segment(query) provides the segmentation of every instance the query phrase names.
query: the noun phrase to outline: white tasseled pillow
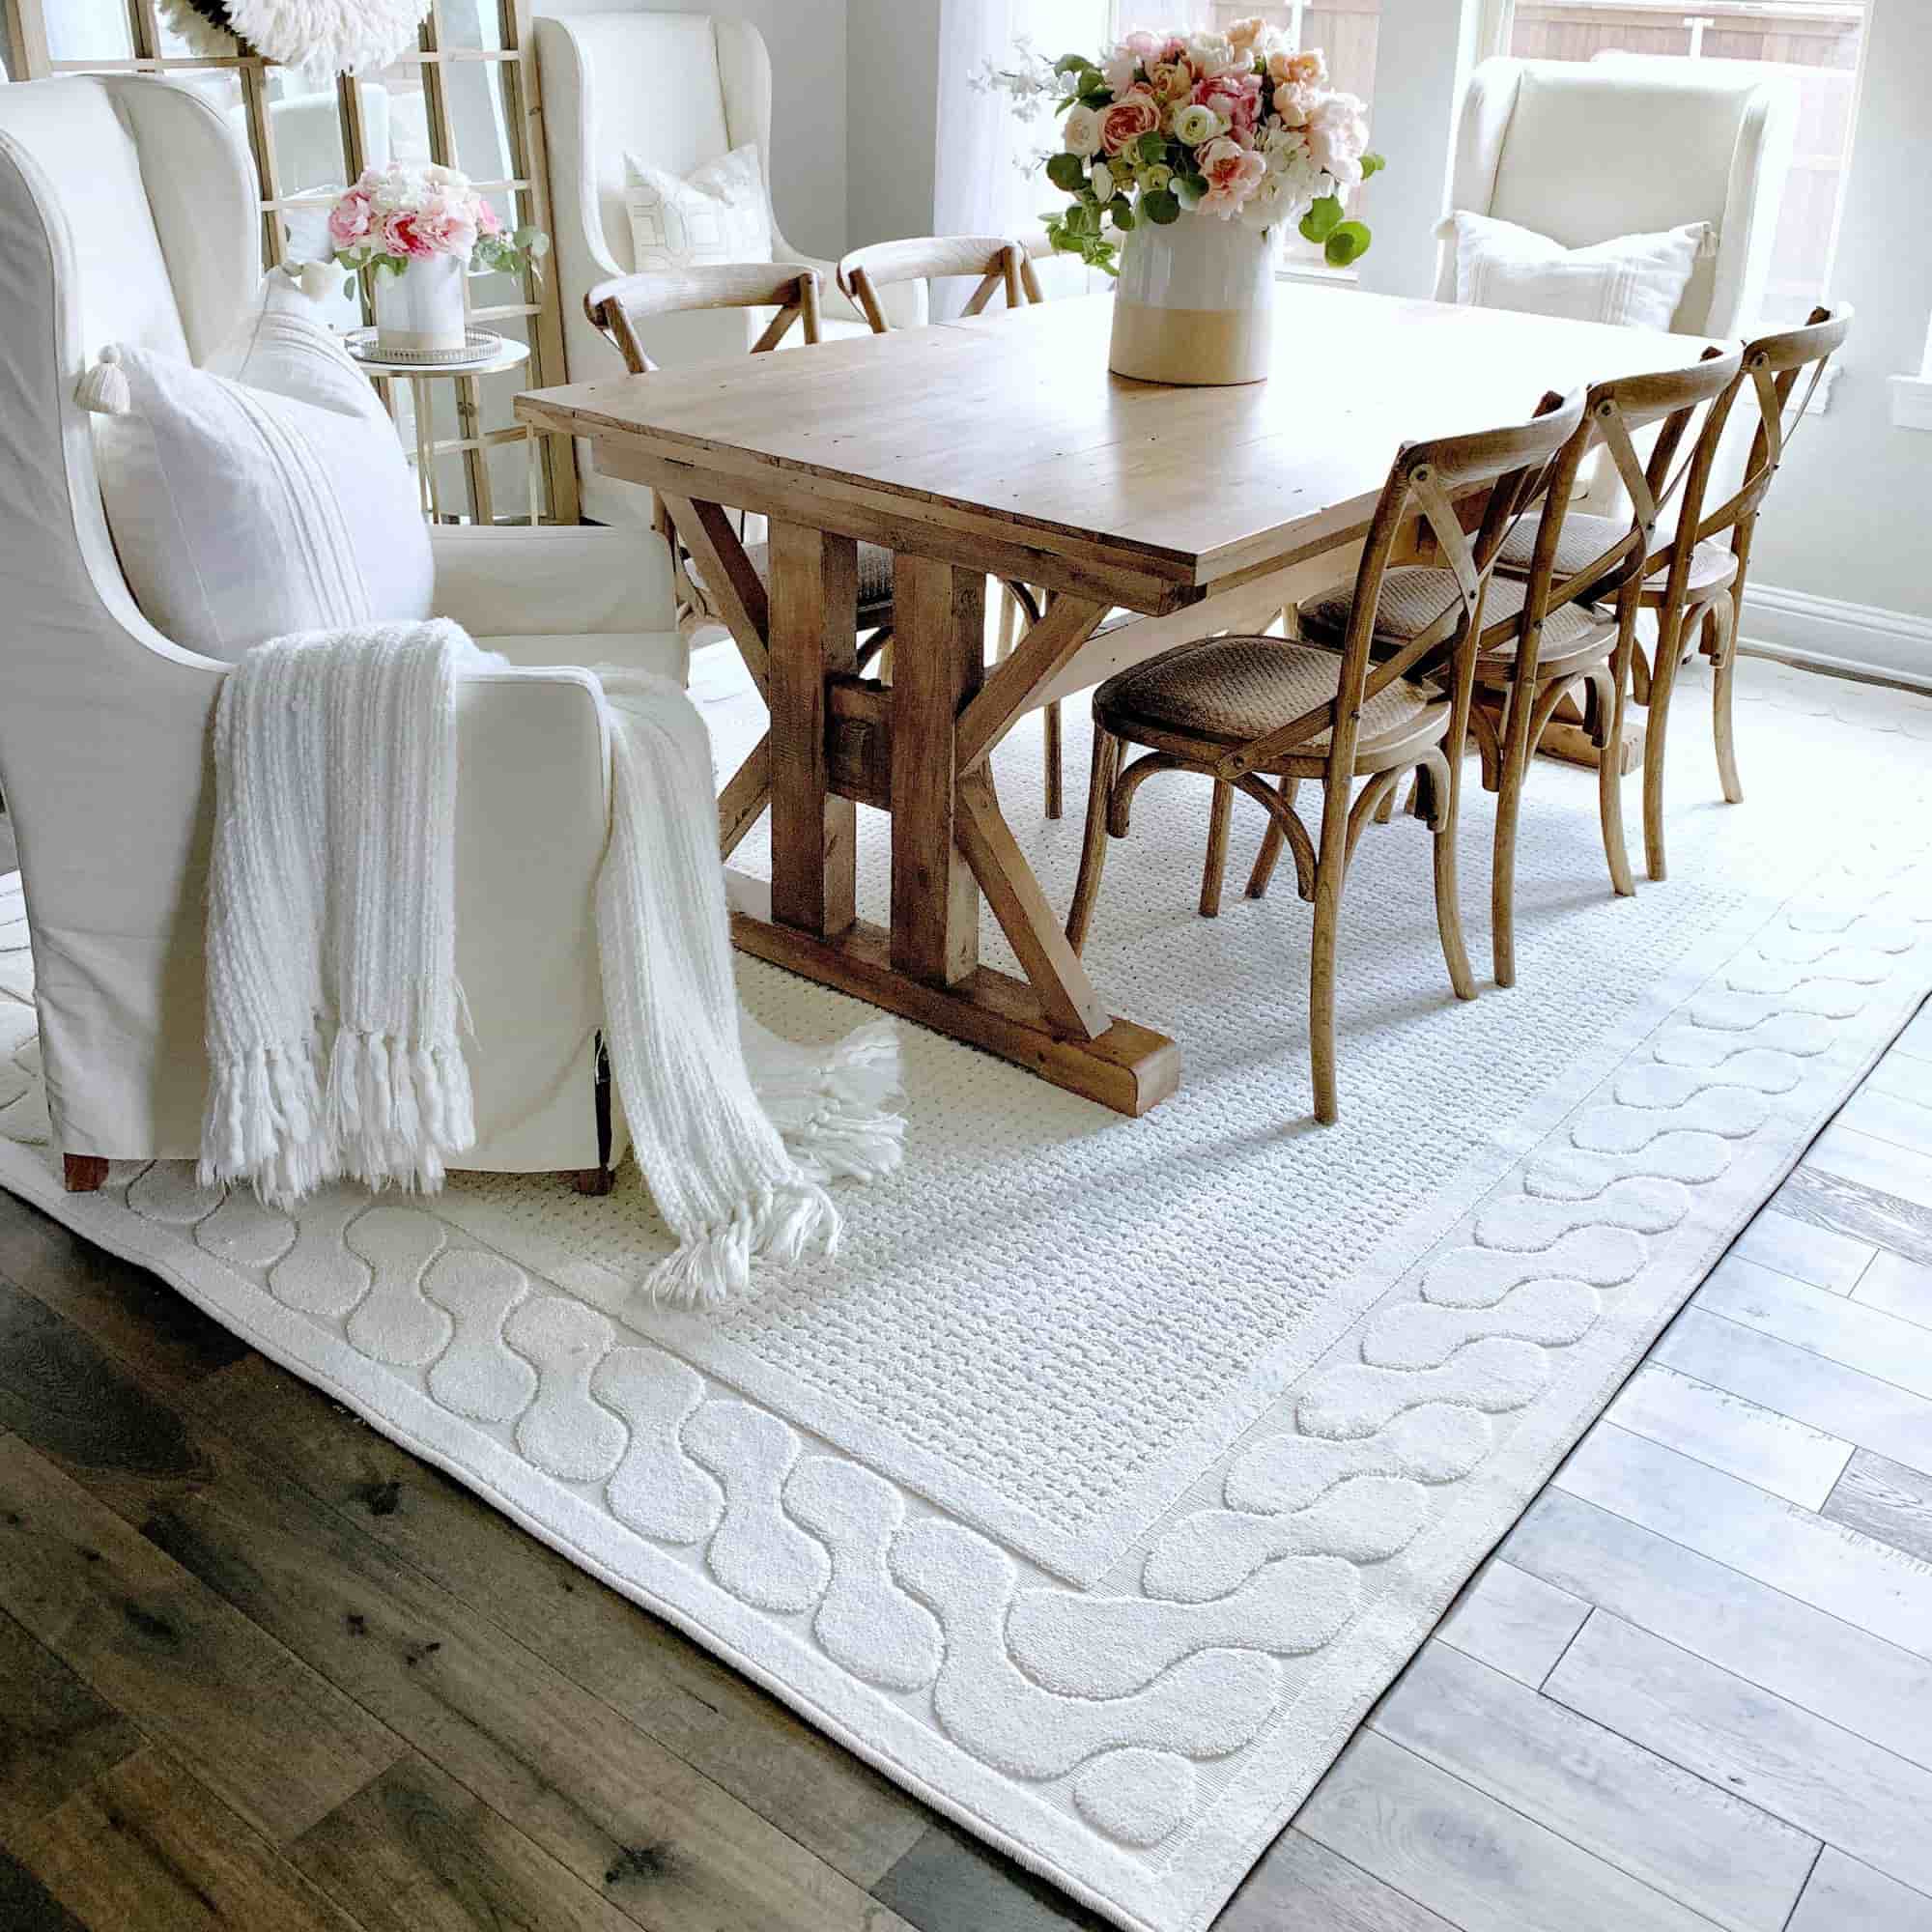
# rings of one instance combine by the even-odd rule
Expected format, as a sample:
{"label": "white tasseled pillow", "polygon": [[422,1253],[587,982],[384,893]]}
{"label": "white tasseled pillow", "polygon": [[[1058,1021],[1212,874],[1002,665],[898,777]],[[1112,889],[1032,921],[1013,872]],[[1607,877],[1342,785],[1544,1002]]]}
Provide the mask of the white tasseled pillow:
{"label": "white tasseled pillow", "polygon": [[676,270],[694,266],[771,261],[773,242],[770,205],[755,145],[747,144],[683,177],[625,156],[625,199],[632,234],[635,269],[639,271]]}
{"label": "white tasseled pillow", "polygon": [[1462,303],[1548,316],[1668,330],[1699,256],[1714,231],[1701,221],[1660,233],[1623,237],[1573,250],[1533,231],[1492,217],[1460,212],[1451,217],[1457,253],[1457,300]]}
{"label": "white tasseled pillow", "polygon": [[171,641],[231,663],[256,644],[289,633],[429,616],[435,567],[414,480],[381,399],[297,284],[276,271],[239,331],[200,368],[131,346],[113,347],[83,379],[78,399],[95,413],[97,462],[110,531],[130,589],[144,613]]}

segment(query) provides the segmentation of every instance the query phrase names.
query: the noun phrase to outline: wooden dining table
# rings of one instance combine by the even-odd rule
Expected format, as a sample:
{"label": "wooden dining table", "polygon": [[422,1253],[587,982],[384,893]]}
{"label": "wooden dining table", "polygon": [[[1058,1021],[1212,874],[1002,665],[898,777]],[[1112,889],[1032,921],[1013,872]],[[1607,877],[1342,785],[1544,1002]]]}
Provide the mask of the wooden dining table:
{"label": "wooden dining table", "polygon": [[[721,844],[727,857],[764,810],[771,812],[770,883],[728,870],[734,943],[744,951],[1016,1063],[1126,1115],[1144,1114],[1179,1084],[1180,1053],[1161,1032],[1108,1011],[1023,853],[996,790],[989,755],[1023,715],[1176,643],[1219,631],[1258,628],[1321,582],[1344,579],[1400,443],[1526,419],[1546,391],[1690,363],[1707,345],[1695,338],[1284,282],[1277,300],[1275,373],[1262,384],[1179,389],[1125,380],[1107,370],[1111,298],[1096,296],[883,335],[526,392],[515,404],[524,423],[587,440],[600,471],[657,491],[712,593],[769,710],[769,732],[720,793]],[[895,553],[891,683],[859,675],[856,653],[857,543]],[[891,813],[890,924],[857,916],[855,805]],[[989,578],[1044,588],[1047,608],[1009,657],[986,664],[985,605]],[[1016,978],[979,959],[982,895],[1023,971]],[[728,510],[769,520],[768,570],[753,567]]]}

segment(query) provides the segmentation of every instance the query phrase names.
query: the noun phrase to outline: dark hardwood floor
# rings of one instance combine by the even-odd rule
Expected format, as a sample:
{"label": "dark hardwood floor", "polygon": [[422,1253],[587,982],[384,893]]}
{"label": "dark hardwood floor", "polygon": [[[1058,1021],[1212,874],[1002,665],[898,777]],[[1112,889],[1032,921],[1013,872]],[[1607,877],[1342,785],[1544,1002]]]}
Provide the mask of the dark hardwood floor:
{"label": "dark hardwood floor", "polygon": [[[1100,1922],[925,1809],[722,1664],[230,1336],[164,1286],[0,1193],[0,1925],[7,1932],[1041,1932]],[[1923,1015],[1681,1318],[1228,1907],[1221,1932],[1932,1932],[1932,1017]]]}

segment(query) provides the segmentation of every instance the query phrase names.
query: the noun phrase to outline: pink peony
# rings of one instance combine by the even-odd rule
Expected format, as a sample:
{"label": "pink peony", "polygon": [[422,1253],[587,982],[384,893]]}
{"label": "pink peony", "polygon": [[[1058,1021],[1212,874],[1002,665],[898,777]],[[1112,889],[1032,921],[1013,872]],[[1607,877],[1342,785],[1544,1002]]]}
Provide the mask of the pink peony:
{"label": "pink peony", "polygon": [[1192,94],[1194,101],[1212,110],[1236,133],[1252,133],[1260,114],[1262,86],[1259,76],[1252,72],[1224,74],[1201,81]]}
{"label": "pink peony", "polygon": [[1263,155],[1225,135],[1201,150],[1197,160],[1209,188],[1200,205],[1202,209],[1226,220],[1237,213],[1267,175],[1267,164]]}
{"label": "pink peony", "polygon": [[1106,85],[1118,100],[1133,90],[1140,55],[1123,45],[1102,63],[1101,71]]}
{"label": "pink peony", "polygon": [[1109,155],[1118,155],[1148,133],[1159,131],[1162,117],[1160,107],[1151,95],[1142,88],[1122,98],[1104,113],[1101,123],[1101,143]]}
{"label": "pink peony", "polygon": [[1127,34],[1121,43],[1123,48],[1132,52],[1138,59],[1145,60],[1152,58],[1161,48],[1163,43],[1159,36],[1146,29],[1137,29]]}
{"label": "pink peony", "polygon": [[1327,78],[1325,59],[1321,49],[1312,49],[1305,52],[1279,52],[1270,57],[1268,64],[1269,77],[1278,83],[1316,87],[1323,85]]}
{"label": "pink peony", "polygon": [[1322,98],[1319,90],[1305,84],[1291,81],[1275,86],[1272,97],[1272,105],[1275,113],[1287,127],[1298,128],[1306,127],[1316,106]]}
{"label": "pink peony", "polygon": [[1189,100],[1197,79],[1190,65],[1183,59],[1155,61],[1148,66],[1148,82],[1156,97],[1172,105]]}
{"label": "pink peony", "polygon": [[479,195],[475,204],[475,224],[480,233],[493,236],[501,233],[501,221],[493,205]]}
{"label": "pink peony", "polygon": [[399,210],[387,215],[383,222],[382,241],[384,251],[389,255],[412,260],[427,259],[437,252],[421,227],[418,213],[412,210]]}
{"label": "pink peony", "polygon": [[1312,159],[1340,185],[1351,185],[1363,180],[1361,162],[1368,139],[1365,103],[1350,94],[1327,94],[1321,97],[1309,114],[1305,136]]}
{"label": "pink peony", "polygon": [[327,230],[334,246],[339,249],[352,248],[362,242],[370,234],[375,219],[368,194],[358,185],[336,202],[327,218]]}

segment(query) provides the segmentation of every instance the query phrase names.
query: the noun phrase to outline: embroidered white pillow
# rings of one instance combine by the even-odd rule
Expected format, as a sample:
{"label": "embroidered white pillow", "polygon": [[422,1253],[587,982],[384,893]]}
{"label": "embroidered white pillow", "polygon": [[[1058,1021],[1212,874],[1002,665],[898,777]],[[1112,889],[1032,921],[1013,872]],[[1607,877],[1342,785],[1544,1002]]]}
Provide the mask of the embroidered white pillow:
{"label": "embroidered white pillow", "polygon": [[1708,223],[1696,223],[1659,233],[1622,237],[1574,250],[1517,224],[1467,213],[1452,215],[1457,254],[1457,299],[1461,303],[1571,319],[1668,330],[1697,260],[1712,232]]}
{"label": "embroidered white pillow", "polygon": [[771,261],[773,244],[770,207],[755,145],[746,145],[684,177],[642,163],[634,155],[625,156],[625,197],[631,229],[636,270],[675,270],[690,266]]}
{"label": "embroidered white pillow", "polygon": [[256,644],[288,633],[427,617],[431,608],[435,568],[414,480],[380,398],[296,283],[272,273],[240,330],[200,367],[127,345],[108,351],[83,385],[95,416],[97,464],[110,530],[129,587],[144,613],[171,641],[231,663]]}

